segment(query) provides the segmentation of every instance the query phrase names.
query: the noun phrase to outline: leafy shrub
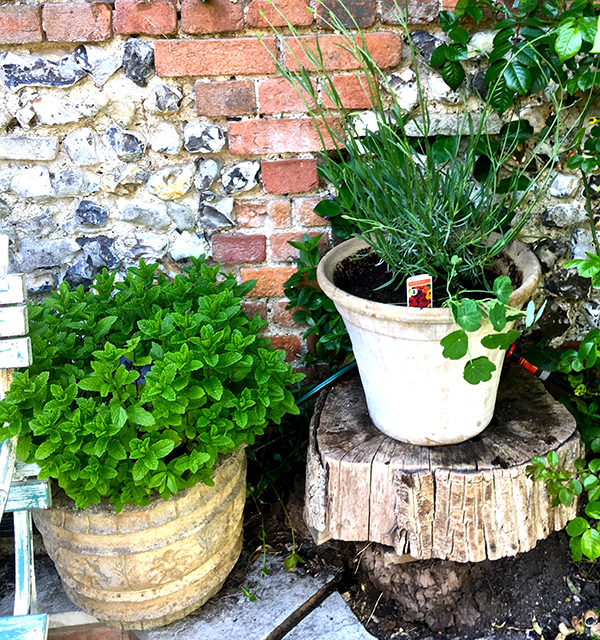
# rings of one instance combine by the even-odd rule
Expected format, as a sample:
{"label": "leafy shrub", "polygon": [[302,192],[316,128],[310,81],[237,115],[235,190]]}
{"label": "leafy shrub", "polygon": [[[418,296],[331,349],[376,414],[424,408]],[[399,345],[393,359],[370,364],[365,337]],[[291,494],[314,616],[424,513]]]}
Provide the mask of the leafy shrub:
{"label": "leafy shrub", "polygon": [[252,443],[270,421],[279,422],[285,413],[298,413],[291,392],[285,387],[301,378],[284,361],[284,351],[274,351],[267,339],[257,336],[264,324],[258,315],[251,319],[241,310],[241,299],[255,283],[237,284],[234,276],[221,274],[218,267],[208,267],[203,259],[193,260],[191,269],[171,281],[158,272],[158,265],[141,262],[137,268],[130,268],[123,282],[116,282],[116,273],[98,275],[91,290],[73,289],[66,283],[41,303],[29,307],[34,364],[28,371],[16,373],[10,390],[0,406],[0,440],[18,435],[18,458],[41,465],[40,478],[54,478],[80,509],[107,497],[119,511],[125,503],[148,504],[148,496],[156,491],[165,498],[200,481],[211,484],[211,473],[218,456],[233,451],[244,443]]}

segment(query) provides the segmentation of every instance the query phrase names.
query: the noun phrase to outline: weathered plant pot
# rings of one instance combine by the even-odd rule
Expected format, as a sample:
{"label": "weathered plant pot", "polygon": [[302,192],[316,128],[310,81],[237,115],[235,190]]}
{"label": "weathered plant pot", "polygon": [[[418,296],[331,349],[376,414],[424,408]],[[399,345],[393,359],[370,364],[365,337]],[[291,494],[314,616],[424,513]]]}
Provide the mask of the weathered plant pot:
{"label": "weathered plant pot", "polygon": [[184,617],[198,608],[219,590],[239,557],[242,545],[242,513],[245,500],[246,476],[245,450],[241,449],[219,460],[215,468],[213,488],[201,483],[165,501],[158,497],[147,507],[125,506],[121,513],[115,515],[113,506],[105,503],[82,510],[75,508],[74,503],[63,494],[56,497],[50,510],[35,512],[34,518],[48,552],[55,564],[69,598],[79,607],[104,622],[127,629],[146,629],[164,625]]}
{"label": "weathered plant pot", "polygon": [[[497,367],[490,381],[473,386],[463,379],[463,369],[467,359],[449,360],[442,356],[441,339],[456,328],[449,308],[411,308],[369,301],[347,293],[334,285],[333,278],[337,264],[368,246],[363,240],[351,239],[339,245],[326,254],[319,264],[317,274],[318,283],[327,296],[331,298],[343,319],[351,339],[371,419],[377,428],[390,437],[408,443],[424,446],[446,445],[465,441],[483,431],[492,418],[505,351],[484,349],[479,342],[483,336],[494,331],[487,319],[478,332],[470,334],[471,357],[487,356]],[[522,243],[514,242],[497,260],[498,272],[507,274],[512,266],[521,274],[521,284],[511,295],[510,305],[519,309],[532,296],[541,276],[540,266],[533,253]]]}

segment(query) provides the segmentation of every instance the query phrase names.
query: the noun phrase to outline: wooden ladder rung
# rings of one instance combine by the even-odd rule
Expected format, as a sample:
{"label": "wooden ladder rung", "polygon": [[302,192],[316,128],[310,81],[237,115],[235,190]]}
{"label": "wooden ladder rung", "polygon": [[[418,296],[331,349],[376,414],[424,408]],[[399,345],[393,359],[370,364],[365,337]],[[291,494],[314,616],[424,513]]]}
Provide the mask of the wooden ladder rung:
{"label": "wooden ladder rung", "polygon": [[51,497],[49,485],[47,481],[39,480],[29,480],[24,482],[13,482],[10,486],[5,511],[9,512],[36,509],[44,509],[49,507],[51,503]]}
{"label": "wooden ladder rung", "polygon": [[48,632],[48,616],[45,614],[34,614],[32,615],[27,615],[8,617],[0,617],[0,640],[46,640]]}

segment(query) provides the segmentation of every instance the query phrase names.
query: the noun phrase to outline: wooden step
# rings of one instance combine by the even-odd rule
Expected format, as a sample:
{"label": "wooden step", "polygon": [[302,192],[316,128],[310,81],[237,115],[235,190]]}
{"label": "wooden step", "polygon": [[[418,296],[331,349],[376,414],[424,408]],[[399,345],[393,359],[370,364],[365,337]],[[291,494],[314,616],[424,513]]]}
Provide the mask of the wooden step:
{"label": "wooden step", "polygon": [[31,480],[23,482],[14,482],[10,485],[8,495],[5,511],[9,512],[14,511],[20,511],[34,509],[43,509],[48,508],[51,504],[51,497],[49,485],[47,481],[35,480]]}
{"label": "wooden step", "polygon": [[35,614],[33,615],[27,615],[11,617],[0,617],[0,640],[46,640],[48,632],[47,615],[43,614]]}

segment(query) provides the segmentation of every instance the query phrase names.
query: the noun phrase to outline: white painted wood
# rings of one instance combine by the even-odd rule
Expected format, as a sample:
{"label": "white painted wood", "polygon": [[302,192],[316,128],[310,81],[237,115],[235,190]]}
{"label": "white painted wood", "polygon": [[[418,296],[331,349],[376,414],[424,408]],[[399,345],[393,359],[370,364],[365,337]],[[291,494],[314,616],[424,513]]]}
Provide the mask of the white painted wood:
{"label": "white painted wood", "polygon": [[0,640],[46,640],[48,631],[47,616],[42,614],[32,615],[13,617],[4,617],[0,618]]}
{"label": "white painted wood", "polygon": [[8,498],[5,508],[6,512],[13,512],[34,509],[45,509],[51,507],[51,492],[47,481],[43,480],[29,480],[25,482],[13,482],[10,487]]}
{"label": "white painted wood", "polygon": [[5,234],[0,234],[0,276],[6,275],[8,271],[8,266],[9,254],[8,250],[9,246],[9,237]]}
{"label": "white painted wood", "polygon": [[13,482],[18,482],[30,477],[37,477],[41,468],[35,463],[24,463],[16,459],[13,475]]}
{"label": "white painted wood", "polygon": [[31,343],[28,337],[19,338],[0,340],[0,369],[9,369],[29,367],[32,363],[32,358]]}
{"label": "white painted wood", "polygon": [[23,274],[10,274],[8,275],[0,276],[0,305],[16,304],[23,303],[26,299],[26,292]]}
{"label": "white painted wood", "polygon": [[24,304],[18,306],[6,307],[0,308],[0,338],[16,336],[22,336],[28,334],[28,317],[27,308]]}
{"label": "white painted wood", "polygon": [[17,436],[0,443],[0,518],[4,511],[6,504],[12,479],[16,456],[15,454],[16,450]]}
{"label": "white painted wood", "polygon": [[13,514],[14,524],[15,550],[15,595],[13,615],[18,616],[37,613],[37,601],[35,583],[34,562],[32,538],[32,520],[30,511],[18,511]]}

